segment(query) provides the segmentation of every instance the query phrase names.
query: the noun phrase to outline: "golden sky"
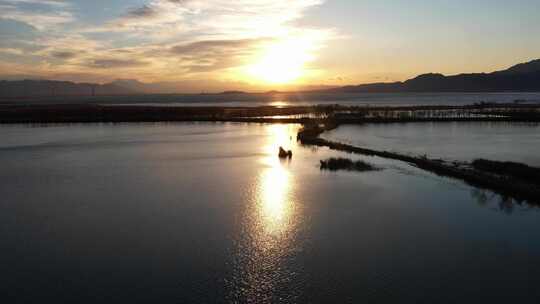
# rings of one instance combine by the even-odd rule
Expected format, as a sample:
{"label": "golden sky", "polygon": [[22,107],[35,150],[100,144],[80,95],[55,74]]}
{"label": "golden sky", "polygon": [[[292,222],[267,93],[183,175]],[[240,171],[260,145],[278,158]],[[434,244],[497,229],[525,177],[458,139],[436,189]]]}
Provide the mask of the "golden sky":
{"label": "golden sky", "polygon": [[448,74],[464,72],[488,72],[540,57],[540,35],[540,1],[530,0],[505,1],[491,0],[465,1],[373,0],[103,0],[0,0],[0,79],[39,78],[103,83],[117,79],[135,79],[146,82],[161,82],[176,83],[180,89],[188,90],[197,83],[197,90],[206,86],[209,90],[240,89],[275,89],[308,85],[338,85],[403,80],[420,73],[439,72]]}

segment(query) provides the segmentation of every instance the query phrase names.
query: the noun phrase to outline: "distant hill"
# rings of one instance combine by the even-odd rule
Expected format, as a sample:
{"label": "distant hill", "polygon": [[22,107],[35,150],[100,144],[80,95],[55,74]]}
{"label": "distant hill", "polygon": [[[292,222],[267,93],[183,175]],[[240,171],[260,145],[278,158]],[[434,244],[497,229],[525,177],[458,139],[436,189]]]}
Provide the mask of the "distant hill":
{"label": "distant hill", "polygon": [[332,92],[348,92],[346,93],[361,92],[386,93],[389,92],[476,92],[529,91],[535,92],[540,90],[540,59],[526,63],[518,64],[506,70],[489,73],[479,73],[463,74],[448,76],[433,73],[420,75],[412,79],[403,82],[385,83],[375,83],[341,87],[336,89],[326,90]]}
{"label": "distant hill", "polygon": [[144,83],[139,81],[135,79],[118,79],[110,83],[113,85],[142,94],[165,94],[178,93],[178,84],[172,83],[161,82],[157,83]]}
{"label": "distant hill", "polygon": [[[363,84],[359,85],[339,87],[309,86],[301,90],[305,92],[342,93],[388,93],[411,92],[501,92],[505,91],[524,92],[540,92],[540,59],[526,63],[518,64],[505,70],[491,73],[476,73],[448,76],[434,73],[424,74],[403,82]],[[144,83],[130,79],[120,79],[107,84],[77,83],[65,81],[40,80],[0,81],[0,98],[35,97],[118,95],[156,94],[173,93],[178,93],[179,83],[172,82],[150,83]],[[200,84],[195,81],[182,83],[182,87],[195,88],[205,91],[209,85],[199,88]],[[243,91],[231,90],[221,94],[243,94]]]}
{"label": "distant hill", "polygon": [[105,84],[78,83],[63,81],[40,80],[23,80],[19,81],[0,81],[0,97],[8,98],[25,97],[44,97],[67,96],[82,96],[105,95],[130,95],[140,93],[136,90],[117,85],[113,83]]}

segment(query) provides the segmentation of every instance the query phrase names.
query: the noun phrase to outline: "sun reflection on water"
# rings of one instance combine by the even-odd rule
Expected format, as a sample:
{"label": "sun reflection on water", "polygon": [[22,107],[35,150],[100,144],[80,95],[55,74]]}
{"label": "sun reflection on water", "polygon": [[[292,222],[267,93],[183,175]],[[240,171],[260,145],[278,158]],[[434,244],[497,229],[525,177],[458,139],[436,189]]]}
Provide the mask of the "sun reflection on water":
{"label": "sun reflection on water", "polygon": [[270,104],[270,106],[279,107],[285,107],[289,105],[290,103],[286,101],[282,100],[278,100],[276,101],[272,101]]}
{"label": "sun reflection on water", "polygon": [[294,185],[294,181],[289,170],[288,161],[280,160],[277,156],[277,152],[280,146],[290,150],[292,143],[291,131],[287,125],[270,125],[270,136],[267,144],[264,148],[266,156],[262,161],[267,167],[259,175],[257,184],[256,199],[257,204],[256,213],[259,220],[258,226],[264,233],[275,236],[286,232],[290,223],[292,210],[294,206],[292,192]]}
{"label": "sun reflection on water", "polygon": [[[263,148],[265,156],[260,160],[263,166],[248,194],[235,261],[235,275],[231,292],[231,301],[238,302],[273,302],[280,296],[278,291],[289,288],[299,272],[291,266],[291,258],[298,249],[297,235],[301,220],[295,196],[295,181],[291,169],[294,159],[289,162],[279,160],[277,153],[280,146],[286,149],[294,149],[292,137],[296,128],[288,125],[270,125],[269,130],[269,136]],[[297,291],[291,291],[292,295]]]}
{"label": "sun reflection on water", "polygon": [[283,168],[279,167],[266,169],[262,174],[260,178],[259,211],[262,218],[262,224],[266,232],[270,234],[275,235],[286,231],[288,219],[291,209],[290,187],[289,183],[290,181],[289,172]]}
{"label": "sun reflection on water", "polygon": [[294,132],[295,128],[288,125],[275,124],[268,126],[270,135],[264,151],[268,153],[266,158],[270,158],[277,161],[277,149],[281,146],[288,149],[294,144],[293,139]]}

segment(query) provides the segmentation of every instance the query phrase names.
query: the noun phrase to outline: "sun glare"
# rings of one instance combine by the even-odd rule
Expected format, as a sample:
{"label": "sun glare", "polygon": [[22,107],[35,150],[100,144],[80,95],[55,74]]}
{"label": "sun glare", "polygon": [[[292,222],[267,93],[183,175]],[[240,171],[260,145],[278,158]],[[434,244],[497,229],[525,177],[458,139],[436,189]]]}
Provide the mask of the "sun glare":
{"label": "sun glare", "polygon": [[256,62],[248,67],[247,71],[249,76],[263,82],[273,84],[284,84],[291,83],[306,75],[306,64],[313,60],[314,56],[311,53],[313,49],[313,42],[308,39],[298,39],[291,39],[272,44],[263,50],[261,55],[257,57]]}
{"label": "sun glare", "polygon": [[284,166],[278,158],[276,152],[280,147],[291,148],[292,142],[291,135],[293,132],[290,126],[282,125],[271,125],[268,144],[265,148],[265,152],[269,154],[263,161],[268,167],[261,173],[259,185],[259,198],[261,221],[265,232],[275,236],[283,233],[290,229],[289,225],[291,220],[290,217],[294,207],[292,194],[293,186],[293,181],[289,171]]}

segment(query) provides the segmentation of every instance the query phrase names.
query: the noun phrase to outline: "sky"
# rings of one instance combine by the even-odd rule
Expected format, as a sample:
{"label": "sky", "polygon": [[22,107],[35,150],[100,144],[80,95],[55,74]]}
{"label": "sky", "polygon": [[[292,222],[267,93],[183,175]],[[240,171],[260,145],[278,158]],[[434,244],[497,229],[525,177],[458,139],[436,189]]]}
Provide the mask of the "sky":
{"label": "sky", "polygon": [[540,1],[536,0],[429,0],[144,0],[0,0],[0,79],[40,78],[103,83],[119,79],[135,79],[140,81],[173,83],[182,91],[194,86],[220,89],[275,89],[316,85],[343,85],[376,82],[401,81],[426,72],[453,74],[465,72],[489,72],[506,68],[517,63],[540,58]]}

